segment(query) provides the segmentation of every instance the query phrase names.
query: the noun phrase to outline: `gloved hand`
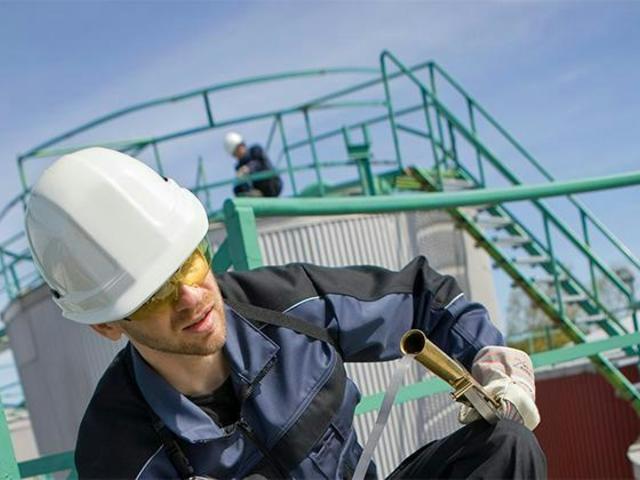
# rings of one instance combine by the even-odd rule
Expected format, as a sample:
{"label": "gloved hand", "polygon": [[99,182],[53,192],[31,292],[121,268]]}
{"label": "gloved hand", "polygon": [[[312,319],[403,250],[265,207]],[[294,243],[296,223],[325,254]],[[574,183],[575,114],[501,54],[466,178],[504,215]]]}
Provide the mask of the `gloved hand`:
{"label": "gloved hand", "polygon": [[[487,392],[496,396],[502,403],[500,416],[520,423],[532,430],[540,423],[540,417],[535,402],[535,386],[532,362],[529,356],[524,352],[513,348],[496,346],[486,346],[477,353],[472,365],[472,376],[484,387]],[[470,406],[462,405],[459,415],[459,421],[465,425],[479,419],[480,415]]]}

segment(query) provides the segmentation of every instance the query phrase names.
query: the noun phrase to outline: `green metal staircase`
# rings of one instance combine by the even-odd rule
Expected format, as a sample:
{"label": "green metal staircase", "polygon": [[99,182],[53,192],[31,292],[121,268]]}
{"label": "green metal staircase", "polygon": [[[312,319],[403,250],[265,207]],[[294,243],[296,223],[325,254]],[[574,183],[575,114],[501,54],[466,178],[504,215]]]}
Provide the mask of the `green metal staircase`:
{"label": "green metal staircase", "polygon": [[[604,235],[612,248],[622,255],[633,267],[640,269],[640,261],[578,200],[569,195],[565,198],[576,209],[582,228],[581,234],[575,233],[548,204],[537,198],[527,202],[537,218],[516,213],[499,202],[473,209],[451,208],[447,211],[476,241],[530,298],[576,344],[588,342],[587,332],[597,325],[609,338],[629,334],[618,315],[600,299],[597,276],[604,278],[632,305],[635,301],[633,291],[607,264],[591,245],[589,234],[590,225]],[[432,169],[412,167],[406,169],[407,176],[417,181],[418,189],[432,192],[461,189],[478,189],[487,187],[491,181],[486,169],[493,169],[492,180],[515,186],[523,184],[514,171],[493,152],[478,133],[477,124],[478,116],[494,128],[500,139],[509,143],[521,157],[551,183],[555,180],[532,156],[441,68],[434,64],[430,69],[428,84],[424,83],[389,52],[383,52],[380,63],[384,74],[388,62],[404,73],[420,92],[424,108],[426,130],[399,123],[394,117],[390,91],[386,82],[386,96],[397,155],[401,156],[398,132],[402,132],[423,138],[430,144],[434,165]],[[640,391],[611,360],[600,354],[589,357],[597,369],[615,388],[622,398],[629,401],[640,416]],[[466,122],[452,112],[439,97],[436,82],[437,76],[461,97],[467,108]],[[569,260],[579,257],[588,263],[589,281],[582,280],[573,272]],[[560,240],[573,246],[572,258],[567,258],[557,246]],[[624,352],[638,364],[638,345],[624,348]],[[632,310],[634,330],[638,332],[638,319]],[[542,224],[542,232],[535,228],[535,220]]]}
{"label": "green metal staircase", "polygon": [[[616,316],[599,301],[597,290],[582,283],[555,253],[549,232],[549,223],[561,223],[550,210],[538,201],[532,200],[544,213],[546,238],[541,239],[528,228],[525,222],[504,206],[492,205],[477,209],[454,208],[447,210],[458,224],[468,232],[477,242],[511,278],[554,323],[560,325],[569,338],[577,344],[587,342],[587,337],[583,330],[584,326],[595,325],[601,328],[610,336],[624,335],[629,333]],[[597,370],[613,385],[623,398],[631,402],[636,412],[640,415],[640,393],[637,387],[625,377],[613,362],[600,353],[590,357]],[[438,183],[431,172],[420,168],[408,168],[408,174],[416,179],[425,191],[437,191]],[[461,170],[458,180],[462,180],[465,186],[475,188],[480,187],[469,174]],[[566,313],[568,305],[576,305],[582,314],[572,320]],[[638,356],[638,351],[631,346],[624,349],[629,356]],[[545,286],[553,284],[554,294],[550,296]],[[589,254],[604,267],[604,263],[594,255]],[[567,236],[578,241],[568,229]]]}

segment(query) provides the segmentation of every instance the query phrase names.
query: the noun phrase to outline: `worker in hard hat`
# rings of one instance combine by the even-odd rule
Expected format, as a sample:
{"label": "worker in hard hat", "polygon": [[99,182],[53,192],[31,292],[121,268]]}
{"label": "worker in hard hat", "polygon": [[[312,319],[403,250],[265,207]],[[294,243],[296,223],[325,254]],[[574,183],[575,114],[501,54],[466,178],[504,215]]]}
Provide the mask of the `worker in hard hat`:
{"label": "worker in hard hat", "polygon": [[[236,174],[238,179],[233,191],[236,196],[253,196],[276,197],[281,193],[282,187],[282,180],[275,172],[273,166],[260,144],[247,147],[241,135],[236,132],[230,132],[225,135],[224,142],[224,147],[227,153],[237,160],[235,167]],[[261,172],[269,172],[274,171],[273,176],[253,180],[248,178],[249,175]]]}
{"label": "worker in hard hat", "polygon": [[[545,478],[545,458],[531,430],[538,424],[531,362],[525,353],[503,347],[503,339],[481,305],[467,301],[454,278],[436,273],[424,257],[417,257],[398,273],[370,266],[334,268],[297,264],[214,275],[210,269],[212,251],[207,240],[208,219],[204,208],[193,194],[128,155],[102,148],[90,148],[66,155],[49,167],[32,189],[26,213],[26,232],[34,262],[65,317],[88,326],[109,340],[129,339],[99,381],[79,428],[75,459],[80,478],[257,478],[350,478],[362,451],[353,427],[354,410],[361,397],[358,388],[346,375],[343,362],[386,361],[400,357],[400,336],[413,327],[421,330],[443,350],[468,368],[502,402],[501,419],[495,426],[482,421],[469,407],[462,413],[463,429],[417,450],[388,478]],[[371,462],[365,478],[376,478],[376,466]]]}

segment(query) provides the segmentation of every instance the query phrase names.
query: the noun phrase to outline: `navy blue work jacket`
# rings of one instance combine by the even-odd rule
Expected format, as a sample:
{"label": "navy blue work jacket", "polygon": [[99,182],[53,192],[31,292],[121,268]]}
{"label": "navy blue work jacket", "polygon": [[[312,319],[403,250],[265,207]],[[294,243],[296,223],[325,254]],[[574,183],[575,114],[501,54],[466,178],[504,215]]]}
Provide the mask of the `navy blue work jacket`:
{"label": "navy blue work jacket", "polygon": [[[295,430],[301,419],[323,406],[316,401],[342,361],[384,361],[400,358],[399,343],[402,334],[412,328],[420,328],[445,351],[469,367],[477,351],[484,345],[503,345],[502,336],[490,321],[484,306],[466,301],[453,277],[440,275],[431,269],[424,257],[418,257],[398,273],[375,267],[330,268],[299,264],[223,274],[217,279],[225,299],[285,313],[326,329],[336,347],[287,328],[261,324],[258,318],[245,318],[226,304],[227,338],[224,350],[231,364],[231,379],[236,395],[242,401],[240,421],[226,428],[219,427],[210,417],[158,375],[130,345],[120,352],[99,383],[81,425],[76,452],[76,463],[80,478],[176,478],[177,474],[167,455],[166,448],[150,424],[149,408],[153,410],[175,437],[198,474],[219,478],[244,478],[265,464],[265,458],[286,434],[307,435]],[[298,464],[289,467],[286,475],[292,478],[349,478],[362,451],[352,426],[354,410],[361,397],[356,385],[347,378],[340,398],[333,398],[336,413]],[[286,451],[277,453],[285,461]],[[368,473],[375,476],[375,465]]]}

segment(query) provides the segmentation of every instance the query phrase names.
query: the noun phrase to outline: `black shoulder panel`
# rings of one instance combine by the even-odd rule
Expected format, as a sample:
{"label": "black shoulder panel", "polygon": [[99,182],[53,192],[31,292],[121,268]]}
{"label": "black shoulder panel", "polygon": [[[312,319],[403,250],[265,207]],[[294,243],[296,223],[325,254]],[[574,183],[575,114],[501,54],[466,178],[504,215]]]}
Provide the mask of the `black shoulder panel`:
{"label": "black shoulder panel", "polygon": [[431,308],[440,308],[445,306],[461,292],[454,278],[446,275],[441,275],[429,267],[427,259],[423,256],[415,258],[401,270],[397,272],[374,266],[357,266],[337,268],[324,267],[301,263],[275,267],[265,267],[246,272],[231,272],[218,277],[223,297],[242,302],[249,303],[262,307],[282,311],[302,300],[312,297],[333,294],[347,295],[363,301],[372,301],[393,293],[412,293],[416,302],[428,302]]}
{"label": "black shoulder panel", "polygon": [[265,267],[243,272],[229,272],[217,277],[221,292],[224,298],[250,304],[264,308],[282,311],[304,299],[318,295],[301,264],[291,264],[285,266]]}
{"label": "black shoulder panel", "polygon": [[88,406],[80,426],[75,453],[75,461],[80,479],[134,479],[150,457],[157,451],[161,444],[150,423],[147,405],[133,379],[129,346],[126,346],[115,358],[102,377]]}

